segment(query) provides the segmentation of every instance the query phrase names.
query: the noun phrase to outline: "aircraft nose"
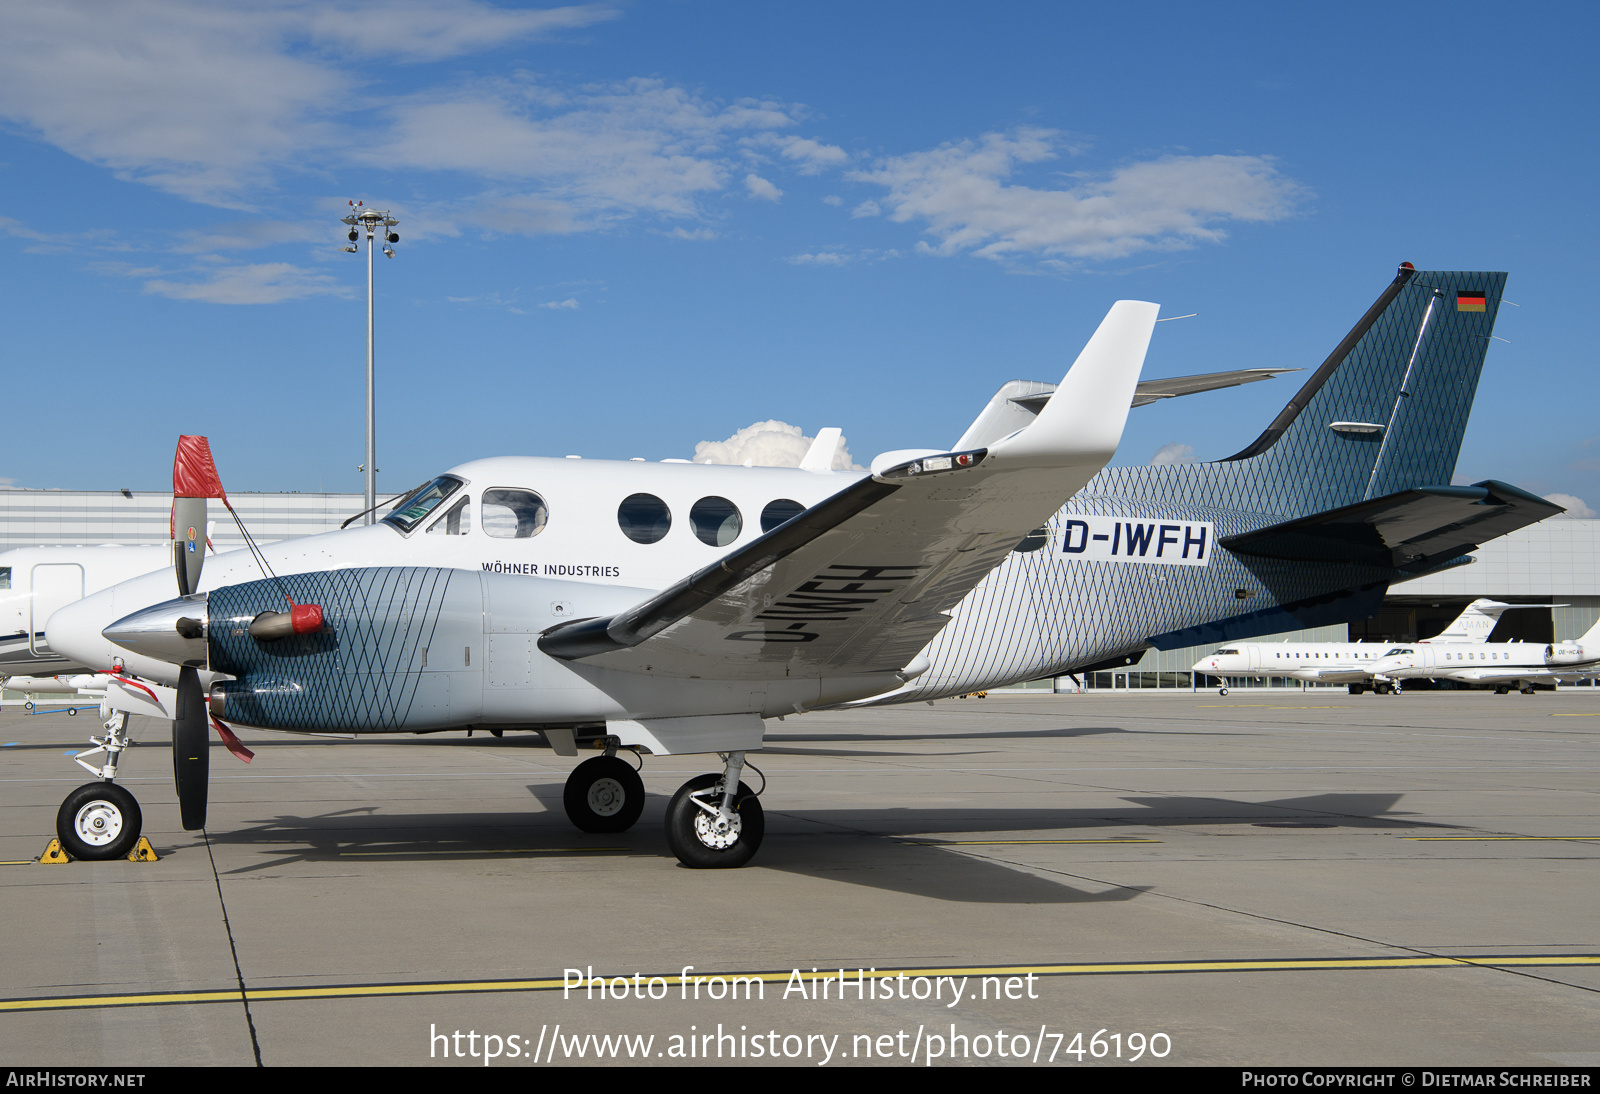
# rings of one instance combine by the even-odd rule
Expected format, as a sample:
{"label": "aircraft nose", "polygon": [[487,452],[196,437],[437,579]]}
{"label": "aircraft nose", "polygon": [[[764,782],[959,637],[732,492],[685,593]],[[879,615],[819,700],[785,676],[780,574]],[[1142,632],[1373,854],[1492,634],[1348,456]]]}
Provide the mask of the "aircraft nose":
{"label": "aircraft nose", "polygon": [[88,668],[99,670],[109,670],[116,652],[115,648],[103,638],[101,633],[111,615],[112,605],[107,596],[100,593],[66,605],[52,614],[46,623],[45,632],[46,640],[52,651]]}
{"label": "aircraft nose", "polygon": [[207,594],[194,594],[152,606],[124,617],[105,627],[101,633],[106,640],[131,652],[172,664],[204,667],[207,661],[207,645],[205,635],[207,616]]}

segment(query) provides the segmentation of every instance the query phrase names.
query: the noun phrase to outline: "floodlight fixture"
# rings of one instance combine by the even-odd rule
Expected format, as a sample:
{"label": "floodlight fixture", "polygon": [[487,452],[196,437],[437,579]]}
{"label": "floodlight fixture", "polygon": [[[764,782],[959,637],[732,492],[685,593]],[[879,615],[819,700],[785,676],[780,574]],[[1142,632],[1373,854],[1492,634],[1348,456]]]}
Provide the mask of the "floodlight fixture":
{"label": "floodlight fixture", "polygon": [[367,524],[375,523],[376,496],[375,435],[375,342],[373,261],[374,237],[381,226],[384,230],[383,254],[390,259],[396,256],[390,244],[398,241],[398,234],[390,229],[399,222],[387,212],[366,208],[363,202],[349,201],[351,212],[340,220],[349,226],[350,245],[340,249],[353,253],[358,252],[361,231],[364,227],[367,246],[367,343],[366,434],[365,460],[360,469],[364,476],[366,512],[364,516]]}

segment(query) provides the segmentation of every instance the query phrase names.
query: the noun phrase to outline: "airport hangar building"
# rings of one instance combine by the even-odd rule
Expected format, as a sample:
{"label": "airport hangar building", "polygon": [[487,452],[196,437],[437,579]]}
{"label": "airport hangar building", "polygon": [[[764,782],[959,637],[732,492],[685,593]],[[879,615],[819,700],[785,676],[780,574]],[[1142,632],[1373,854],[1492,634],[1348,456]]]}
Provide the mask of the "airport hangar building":
{"label": "airport hangar building", "polygon": [[[1473,554],[1476,562],[1392,586],[1377,617],[1366,621],[1258,637],[1249,641],[1405,643],[1438,634],[1469,602],[1480,597],[1552,608],[1506,612],[1490,639],[1542,643],[1578,638],[1600,619],[1600,519],[1553,518],[1490,542]],[[79,546],[90,549],[159,544],[168,540],[171,494],[155,492],[0,489],[0,550],[38,546]],[[362,495],[342,493],[230,493],[229,499],[258,542],[335,530],[364,508]],[[1213,644],[1165,651],[1148,650],[1136,664],[1086,675],[1082,684],[1092,689],[1194,688],[1206,682],[1194,679],[1189,667],[1217,647]],[[213,506],[212,542],[220,551],[243,547],[243,539],[221,506]],[[1272,679],[1263,681],[1238,680],[1230,686],[1302,688],[1299,681]],[[1023,684],[1025,690],[1077,690],[1068,678]]]}

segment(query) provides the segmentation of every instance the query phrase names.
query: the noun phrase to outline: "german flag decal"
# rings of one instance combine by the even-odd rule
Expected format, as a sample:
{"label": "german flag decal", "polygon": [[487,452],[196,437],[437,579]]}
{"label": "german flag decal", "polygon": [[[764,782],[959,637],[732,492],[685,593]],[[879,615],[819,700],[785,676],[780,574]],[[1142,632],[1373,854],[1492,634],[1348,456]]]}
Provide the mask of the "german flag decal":
{"label": "german flag decal", "polygon": [[1482,291],[1457,291],[1457,312],[1486,312],[1486,293]]}

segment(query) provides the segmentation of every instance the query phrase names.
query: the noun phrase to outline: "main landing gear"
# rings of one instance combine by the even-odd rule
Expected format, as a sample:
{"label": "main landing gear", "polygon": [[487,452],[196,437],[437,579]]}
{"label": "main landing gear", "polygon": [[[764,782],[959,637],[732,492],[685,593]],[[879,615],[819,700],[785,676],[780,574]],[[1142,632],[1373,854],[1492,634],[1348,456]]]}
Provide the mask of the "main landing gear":
{"label": "main landing gear", "polygon": [[764,813],[757,794],[738,779],[745,762],[743,751],[721,754],[726,764],[723,775],[709,773],[689,780],[676,792],[668,806],[666,817],[666,835],[669,846],[684,865],[693,868],[734,868],[746,864],[758,850],[764,835]]}
{"label": "main landing gear", "polygon": [[565,810],[572,823],[582,831],[593,833],[613,833],[627,830],[637,821],[643,809],[646,794],[643,782],[634,766],[615,755],[617,745],[608,742],[607,754],[586,761],[573,770],[565,785],[563,799]]}
{"label": "main landing gear", "polygon": [[[103,723],[105,737],[90,737],[96,747],[78,754],[73,760],[100,780],[80,786],[63,801],[57,816],[57,836],[66,852],[74,858],[86,860],[108,860],[126,856],[137,843],[142,830],[142,813],[133,795],[113,782],[121,752],[129,746],[127,731],[129,714],[117,711]],[[97,769],[84,758],[104,752],[106,762]]]}
{"label": "main landing gear", "polygon": [[[670,849],[689,868],[734,868],[747,864],[758,850],[764,835],[764,813],[757,794],[738,778],[746,765],[743,752],[719,753],[726,765],[723,774],[709,773],[689,780],[673,796],[666,810],[666,835]],[[568,817],[582,832],[615,833],[630,829],[642,814],[646,790],[635,766],[616,756],[620,742],[614,737],[605,739],[606,755],[587,760],[574,769],[564,786],[563,803]]]}

